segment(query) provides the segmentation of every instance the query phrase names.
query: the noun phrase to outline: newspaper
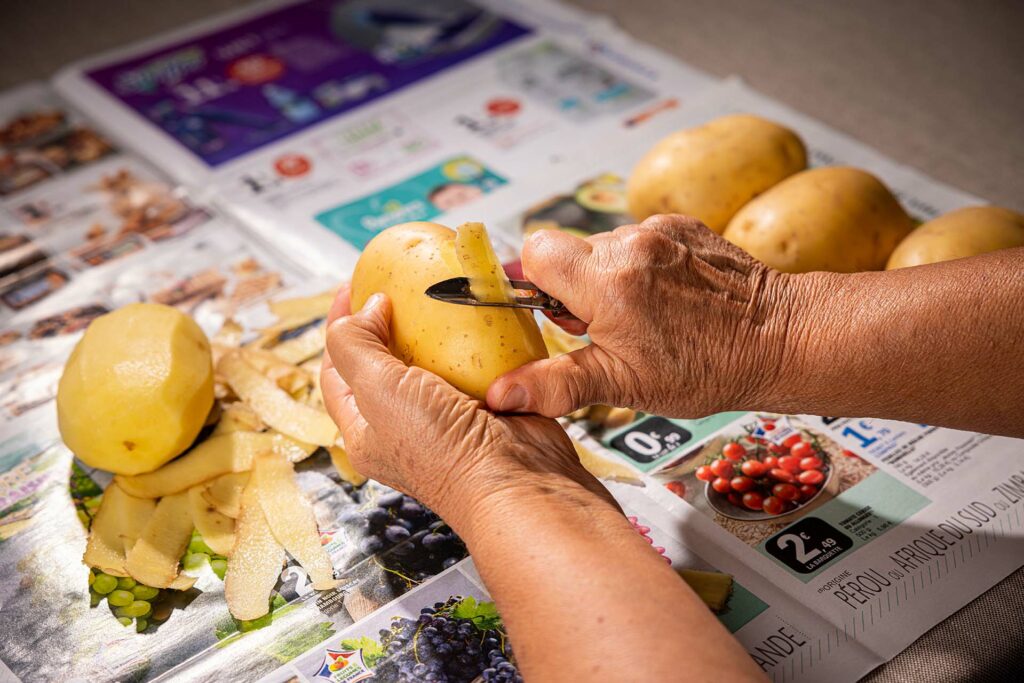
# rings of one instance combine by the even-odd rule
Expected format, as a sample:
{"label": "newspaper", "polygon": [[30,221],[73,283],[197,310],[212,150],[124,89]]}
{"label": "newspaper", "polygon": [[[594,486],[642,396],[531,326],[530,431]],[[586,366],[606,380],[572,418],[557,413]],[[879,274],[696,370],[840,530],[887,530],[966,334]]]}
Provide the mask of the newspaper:
{"label": "newspaper", "polygon": [[[711,81],[705,75],[614,32],[581,30],[579,21],[552,5],[539,12],[532,3],[492,3],[494,11],[481,11],[463,0],[436,3],[448,16],[449,34],[428,45],[409,45],[401,27],[364,31],[360,22],[362,3],[322,1],[257,7],[225,25],[220,21],[176,39],[150,41],[135,50],[69,67],[57,77],[54,85],[86,111],[111,124],[111,134],[119,140],[130,140],[181,182],[201,189],[201,194],[261,231],[283,248],[318,247],[309,254],[310,267],[337,275],[351,270],[360,249],[373,234],[396,222],[433,219],[454,207],[505,193],[518,181],[569,158],[570,152],[623,130],[623,121],[640,121],[672,108]],[[233,80],[224,73],[245,72]],[[407,9],[417,3],[393,3]]]}
{"label": "newspaper", "polygon": [[[22,680],[389,680],[383,640],[424,609],[475,616],[503,639],[499,616],[462,543],[428,510],[409,523],[414,539],[433,531],[445,540],[432,552],[413,541],[384,543],[361,522],[368,510],[413,502],[372,481],[358,489],[339,480],[324,452],[301,463],[298,482],[310,495],[341,585],[332,591],[314,592],[300,566],[290,561],[281,574],[271,616],[257,624],[236,623],[228,613],[211,556],[193,552],[196,587],[167,604],[169,619],[140,633],[121,627],[106,608],[90,607],[82,522],[110,476],[79,464],[59,439],[52,400],[64,360],[90,320],[129,301],[159,301],[185,309],[212,335],[230,315],[251,329],[271,320],[263,301],[289,293],[315,293],[349,275],[362,246],[384,227],[409,220],[485,220],[505,261],[514,261],[525,233],[551,223],[595,234],[632,221],[625,211],[624,180],[645,150],[666,134],[731,112],[752,112],[791,126],[806,141],[812,165],[849,164],[869,170],[891,187],[911,214],[922,220],[981,200],[937,182],[733,80],[719,82],[630,38],[599,17],[546,2],[378,2],[310,0],[264,3],[65,68],[53,82],[0,93],[0,545],[0,673]],[[856,680],[1022,564],[1024,477],[1018,440],[873,419],[729,412],[691,421],[628,412],[620,421],[564,420],[569,435],[620,468],[607,485],[637,528],[676,569],[726,573],[734,582],[717,616],[773,681]],[[781,458],[796,446],[809,464],[800,498],[773,514],[756,514],[698,478],[698,470],[733,455]]]}

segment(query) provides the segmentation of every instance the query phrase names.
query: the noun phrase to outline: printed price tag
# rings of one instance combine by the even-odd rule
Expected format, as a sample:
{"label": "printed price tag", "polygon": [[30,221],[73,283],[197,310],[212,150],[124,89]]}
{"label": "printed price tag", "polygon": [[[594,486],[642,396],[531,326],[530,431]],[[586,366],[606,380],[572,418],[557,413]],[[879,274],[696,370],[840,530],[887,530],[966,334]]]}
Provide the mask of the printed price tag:
{"label": "printed price tag", "polygon": [[851,539],[821,519],[814,517],[806,517],[769,539],[764,545],[767,552],[793,570],[802,574],[813,573],[854,546]]}
{"label": "printed price tag", "polygon": [[685,429],[661,417],[651,417],[634,425],[630,430],[618,435],[611,441],[610,445],[638,463],[650,463],[676,450],[692,438],[692,434]]}

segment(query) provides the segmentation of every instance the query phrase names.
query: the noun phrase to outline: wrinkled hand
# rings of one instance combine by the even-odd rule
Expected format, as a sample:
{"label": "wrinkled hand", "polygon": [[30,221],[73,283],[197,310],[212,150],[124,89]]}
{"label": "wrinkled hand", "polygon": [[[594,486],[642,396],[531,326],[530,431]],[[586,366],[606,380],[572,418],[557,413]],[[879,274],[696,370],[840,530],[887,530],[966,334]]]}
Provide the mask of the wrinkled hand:
{"label": "wrinkled hand", "polygon": [[407,366],[388,351],[391,304],[383,294],[371,297],[361,312],[350,316],[349,288],[342,288],[328,318],[327,348],[321,373],[321,387],[327,410],[339,427],[352,464],[360,473],[414,496],[455,526],[461,519],[471,519],[474,506],[486,505],[487,493],[541,481],[552,490],[566,481],[606,496],[607,492],[580,464],[569,438],[554,420],[537,416],[494,416],[481,402],[463,394],[434,374],[420,368]]}
{"label": "wrinkled hand", "polygon": [[487,393],[490,408],[505,412],[531,412],[553,417],[596,403],[644,410],[674,417],[697,417],[727,410],[756,407],[784,367],[788,314],[786,299],[787,276],[767,268],[692,218],[673,215],[652,217],[641,223],[583,239],[558,231],[538,231],[526,242],[521,260],[527,278],[560,301],[580,320],[562,326],[573,334],[588,332],[593,344],[572,353],[526,365],[496,380]]}

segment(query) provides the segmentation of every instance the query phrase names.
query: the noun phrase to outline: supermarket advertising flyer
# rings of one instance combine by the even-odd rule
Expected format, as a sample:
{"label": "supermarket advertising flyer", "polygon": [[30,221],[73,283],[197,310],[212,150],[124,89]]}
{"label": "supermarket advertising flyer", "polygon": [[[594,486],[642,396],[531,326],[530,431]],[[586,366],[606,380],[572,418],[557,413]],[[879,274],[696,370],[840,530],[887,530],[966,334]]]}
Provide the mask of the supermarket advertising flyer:
{"label": "supermarket advertising flyer", "polygon": [[204,35],[88,73],[89,78],[213,167],[323,120],[357,107],[528,33],[527,29],[462,0],[448,0],[426,4],[317,0],[283,8],[208,35]]}
{"label": "supermarket advertising flyer", "polygon": [[[316,244],[308,267],[337,277],[351,270],[362,244],[397,215],[441,216],[438,205],[407,185],[437,174],[452,159],[466,158],[488,170],[486,182],[465,182],[445,176],[425,191],[427,196],[444,182],[452,186],[435,196],[442,207],[471,202],[492,191],[500,195],[543,168],[559,165],[591,140],[619,131],[627,137],[650,121],[671,112],[711,81],[707,76],[585,16],[550,3],[487,3],[478,8],[464,1],[428,4],[393,0],[365,13],[361,2],[307,2],[254,5],[230,22],[221,21],[183,30],[174,40],[158,39],[69,67],[55,77],[56,88],[88,113],[109,123],[108,133],[116,140],[128,139],[197,196],[248,224],[262,224],[261,234],[283,250]],[[238,25],[302,26],[313,15],[329,15],[377,25],[382,40],[421,42],[452,33],[450,49],[414,54],[387,67],[413,70],[422,76],[396,89],[354,92],[343,108],[327,111],[308,93],[298,98],[299,89],[287,86],[288,70],[266,69],[262,86],[208,88],[201,111],[225,109],[245,93],[251,99],[234,105],[235,119],[224,115],[173,117],[178,135],[131,104],[137,100],[170,102],[168,91],[182,89],[197,64],[182,69],[157,62],[166,78],[181,84],[126,101],[94,77],[168,53],[208,54],[210,36],[239,35]],[[269,114],[263,91],[273,94],[287,113]],[[311,60],[325,58],[319,43],[301,51],[301,41],[290,55],[312,53]],[[235,150],[214,165],[195,151],[208,146],[213,155]],[[350,233],[348,213],[365,210],[355,233]],[[237,49],[247,54],[264,54],[266,45],[258,49],[243,41]],[[352,74],[340,61],[323,70]],[[463,28],[482,41],[467,48]],[[490,26],[487,41],[476,28]],[[287,119],[309,117],[300,125]],[[243,138],[259,144],[235,144]],[[197,76],[204,84],[213,77]]]}
{"label": "supermarket advertising flyer", "polygon": [[[931,179],[731,78],[720,82],[629,37],[602,18],[547,1],[273,0],[73,65],[53,79],[0,94],[0,653],[0,679],[91,681],[247,680],[274,683],[391,680],[456,666],[470,682],[488,666],[515,670],[515,647],[462,539],[421,502],[348,470],[336,450],[311,446],[294,462],[294,484],[308,499],[338,586],[322,592],[290,553],[273,580],[270,614],[251,620],[234,620],[226,606],[225,577],[232,548],[196,528],[181,557],[185,590],[160,590],[86,567],[81,560],[112,475],[77,459],[59,438],[54,397],[64,364],[89,322],[128,303],[155,301],[191,315],[209,338],[217,357],[250,346],[254,363],[301,407],[322,410],[318,381],[329,304],[368,241],[391,225],[409,221],[485,222],[501,262],[514,273],[524,239],[536,229],[557,229],[588,237],[631,223],[625,185],[639,157],[665,135],[729,114],[753,113],[788,126],[806,143],[810,166],[852,165],[878,176],[914,218],[923,221],[982,200]],[[587,465],[616,498],[632,526],[692,589],[774,683],[857,680],[1024,564],[1024,441],[880,419],[745,412],[681,419],[594,405],[560,420]],[[247,472],[227,471],[188,494],[239,517]],[[205,433],[257,432],[267,426],[240,402],[209,416]],[[428,626],[444,657],[419,658],[415,635]],[[580,342],[543,323],[545,341],[567,351]]]}

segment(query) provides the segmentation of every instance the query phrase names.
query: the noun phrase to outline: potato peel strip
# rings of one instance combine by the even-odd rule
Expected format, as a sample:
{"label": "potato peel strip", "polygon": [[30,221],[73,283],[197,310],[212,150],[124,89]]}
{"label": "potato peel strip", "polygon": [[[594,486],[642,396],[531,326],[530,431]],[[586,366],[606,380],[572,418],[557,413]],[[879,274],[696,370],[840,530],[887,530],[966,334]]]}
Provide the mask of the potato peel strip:
{"label": "potato peel strip", "polygon": [[325,446],[333,445],[338,436],[337,427],[327,414],[295,401],[272,380],[263,375],[238,352],[225,356],[218,366],[218,371],[222,373],[234,392],[254,410],[265,423],[283,434],[304,442]]}
{"label": "potato peel strip", "polygon": [[115,576],[128,576],[125,566],[126,552],[135,541],[146,522],[152,514],[156,506],[154,501],[130,496],[115,484],[111,484],[105,491],[99,508],[90,528],[89,536],[83,560],[87,565]]}
{"label": "potato peel strip", "polygon": [[338,445],[327,449],[331,459],[332,463],[339,474],[344,480],[355,486],[360,486],[366,482],[367,478],[355,470],[351,463],[346,451]]}
{"label": "potato peel strip", "polygon": [[268,309],[280,320],[288,320],[302,318],[313,319],[326,316],[336,296],[336,290],[328,290],[321,293],[305,297],[282,299],[268,303]]}
{"label": "potato peel strip", "polygon": [[240,513],[241,501],[241,496],[250,476],[248,472],[224,474],[202,486],[202,497],[222,514],[237,520]]}
{"label": "potato peel strip", "polygon": [[216,553],[226,556],[230,556],[234,543],[234,520],[220,512],[203,497],[204,487],[200,485],[188,490],[189,501],[193,523],[205,543]]}
{"label": "potato peel strip", "polygon": [[187,492],[165,497],[161,499],[138,539],[127,556],[125,566],[130,576],[140,583],[157,588],[169,588],[179,575],[179,559],[187,547],[192,534],[193,525]]}
{"label": "potato peel strip", "polygon": [[295,338],[282,342],[270,350],[270,352],[289,364],[296,365],[310,358],[319,354],[324,350],[326,341],[326,324],[322,324],[307,330]]}
{"label": "potato peel strip", "polygon": [[469,222],[458,226],[455,241],[455,249],[461,264],[462,270],[468,279],[473,296],[481,302],[506,303],[514,300],[514,292],[494,251],[484,225],[477,222]]}
{"label": "potato peel strip", "polygon": [[251,470],[254,455],[259,451],[277,449],[289,454],[288,458],[301,459],[307,455],[299,446],[272,433],[232,432],[210,438],[198,445],[185,455],[150,473],[131,476],[118,475],[115,480],[127,494],[142,498],[156,498],[184,491],[196,485],[227,473]]}
{"label": "potato peel strip", "polygon": [[275,537],[308,573],[315,589],[324,590],[337,586],[330,557],[322,545],[315,518],[310,504],[296,484],[293,465],[277,453],[268,452],[257,455],[253,475],[256,483],[261,507]]}
{"label": "potato peel strip", "polygon": [[242,494],[241,510],[236,528],[235,543],[227,569],[224,589],[226,602],[233,617],[239,620],[252,620],[266,615],[269,611],[270,594],[278,579],[285,560],[284,549],[276,540],[265,517],[261,506],[255,477],[251,477]]}

